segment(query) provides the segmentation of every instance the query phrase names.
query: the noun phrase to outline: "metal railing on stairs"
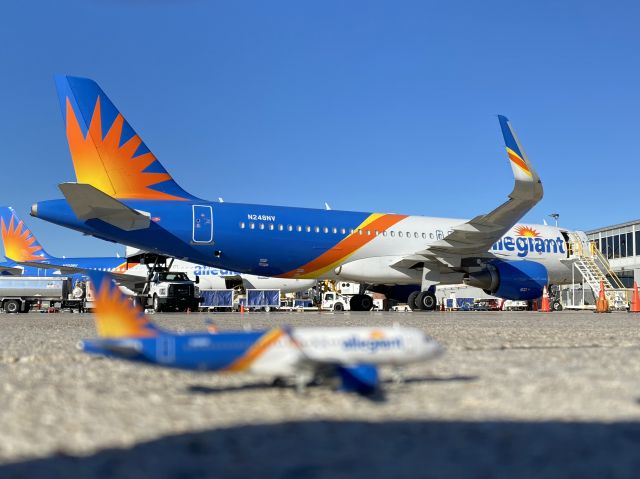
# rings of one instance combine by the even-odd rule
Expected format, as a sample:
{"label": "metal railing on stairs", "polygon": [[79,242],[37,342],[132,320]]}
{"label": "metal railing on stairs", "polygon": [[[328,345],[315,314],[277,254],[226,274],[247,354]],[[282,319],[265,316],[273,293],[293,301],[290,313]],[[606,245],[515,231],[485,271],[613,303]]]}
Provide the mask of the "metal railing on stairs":
{"label": "metal railing on stairs", "polygon": [[573,261],[573,265],[579,272],[583,278],[583,282],[588,284],[597,299],[599,295],[601,282],[605,289],[605,293],[611,307],[616,309],[625,307],[629,302],[631,295],[631,290],[626,288],[618,276],[612,269],[607,259],[599,250],[594,242],[589,243],[588,251],[586,251],[580,238],[574,234],[570,234],[570,241],[568,245],[569,256]]}

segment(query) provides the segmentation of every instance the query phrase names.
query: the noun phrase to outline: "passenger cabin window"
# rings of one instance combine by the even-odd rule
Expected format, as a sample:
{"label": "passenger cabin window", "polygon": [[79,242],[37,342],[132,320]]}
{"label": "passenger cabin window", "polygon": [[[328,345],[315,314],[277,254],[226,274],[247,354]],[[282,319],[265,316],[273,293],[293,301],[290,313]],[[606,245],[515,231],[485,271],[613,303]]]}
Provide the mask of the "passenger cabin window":
{"label": "passenger cabin window", "polygon": [[422,234],[422,238],[425,239],[427,238],[426,232],[425,234],[424,231]]}
{"label": "passenger cabin window", "polygon": [[391,237],[394,237],[395,236],[395,232],[393,231],[391,231],[390,234]]}
{"label": "passenger cabin window", "polygon": [[264,230],[265,226],[264,223],[260,223],[258,226],[258,227],[260,230]]}
{"label": "passenger cabin window", "polygon": [[401,237],[399,238],[403,237],[403,232],[401,231],[398,232],[398,237]]}
{"label": "passenger cabin window", "polygon": [[417,232],[415,232],[414,235],[415,238],[419,238],[419,233]]}
{"label": "passenger cabin window", "polygon": [[268,225],[268,229],[271,231],[273,231],[275,227],[275,225],[271,223]]}
{"label": "passenger cabin window", "polygon": [[253,230],[254,228],[255,230],[255,223],[251,222],[250,224],[249,222],[249,228]]}
{"label": "passenger cabin window", "polygon": [[378,236],[379,235],[379,231],[377,230],[374,231],[375,236]]}
{"label": "passenger cabin window", "polygon": [[245,222],[240,221],[242,222],[239,223],[239,225],[241,229],[245,229]]}
{"label": "passenger cabin window", "polygon": [[302,227],[301,225],[297,225],[296,228],[297,232],[302,232]]}
{"label": "passenger cabin window", "polygon": [[387,231],[383,231],[382,233],[383,237],[386,237],[387,235]]}
{"label": "passenger cabin window", "polygon": [[329,231],[328,227],[323,227],[323,233],[325,233],[325,234],[329,232]]}
{"label": "passenger cabin window", "polygon": [[362,230],[360,229],[358,229],[358,234],[361,235],[362,235]]}
{"label": "passenger cabin window", "polygon": [[341,228],[340,232],[342,233],[340,234],[344,234],[342,235],[346,234],[346,230],[345,228]]}
{"label": "passenger cabin window", "polygon": [[332,233],[335,234],[337,234],[337,230],[338,231],[336,227],[333,227],[332,229]]}
{"label": "passenger cabin window", "polygon": [[305,232],[311,232],[311,228],[310,226],[306,226],[305,230],[307,231]]}
{"label": "passenger cabin window", "polygon": [[287,230],[291,232],[292,230],[293,232],[293,226],[291,225],[287,225]]}
{"label": "passenger cabin window", "polygon": [[354,232],[354,229],[350,229],[349,232],[351,234],[355,233]]}
{"label": "passenger cabin window", "polygon": [[284,226],[281,224],[279,224],[278,227],[278,231],[282,231],[284,230]]}
{"label": "passenger cabin window", "polygon": [[319,226],[315,226],[314,229],[315,232],[318,233],[320,232],[320,228]]}

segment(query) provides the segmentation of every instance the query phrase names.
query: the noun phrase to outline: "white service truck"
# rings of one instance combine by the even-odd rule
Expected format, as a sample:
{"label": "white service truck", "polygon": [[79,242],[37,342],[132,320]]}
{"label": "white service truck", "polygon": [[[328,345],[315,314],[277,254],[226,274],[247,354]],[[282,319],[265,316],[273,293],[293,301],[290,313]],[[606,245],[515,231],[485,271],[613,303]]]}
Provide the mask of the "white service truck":
{"label": "white service truck", "polygon": [[166,311],[198,311],[201,301],[199,288],[196,284],[200,281],[198,276],[195,282],[189,279],[186,273],[181,272],[161,271],[154,271],[144,288],[142,294],[138,296],[141,304],[146,307],[152,309],[157,312]]}

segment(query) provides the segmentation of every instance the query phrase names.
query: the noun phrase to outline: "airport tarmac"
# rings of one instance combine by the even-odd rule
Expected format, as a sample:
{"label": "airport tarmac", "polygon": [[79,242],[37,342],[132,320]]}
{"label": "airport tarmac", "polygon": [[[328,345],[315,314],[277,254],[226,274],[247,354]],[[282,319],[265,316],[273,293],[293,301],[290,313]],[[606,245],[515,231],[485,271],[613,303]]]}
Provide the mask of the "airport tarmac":
{"label": "airport tarmac", "polygon": [[133,478],[266,477],[636,477],[640,467],[640,315],[621,313],[598,315],[591,312],[533,313],[520,312],[428,313],[373,313],[337,313],[165,314],[153,316],[164,328],[205,329],[204,319],[213,318],[221,330],[249,326],[255,329],[286,323],[294,326],[387,325],[394,323],[422,328],[448,347],[446,355],[436,361],[405,368],[403,384],[394,382],[389,369],[382,369],[385,393],[368,399],[315,386],[300,394],[291,389],[269,387],[269,379],[245,375],[221,375],[174,371],[91,357],[74,348],[79,339],[95,336],[91,315],[65,314],[0,315],[0,478],[75,477]]}

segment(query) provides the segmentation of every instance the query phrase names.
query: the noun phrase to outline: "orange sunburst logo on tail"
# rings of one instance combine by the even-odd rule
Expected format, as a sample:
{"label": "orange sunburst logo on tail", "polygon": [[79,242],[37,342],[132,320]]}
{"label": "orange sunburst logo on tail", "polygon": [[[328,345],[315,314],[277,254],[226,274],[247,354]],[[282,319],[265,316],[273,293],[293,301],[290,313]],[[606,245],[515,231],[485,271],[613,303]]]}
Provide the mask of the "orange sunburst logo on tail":
{"label": "orange sunburst logo on tail", "polygon": [[107,194],[116,198],[162,200],[185,200],[183,198],[156,190],[151,187],[172,179],[168,173],[144,171],[156,161],[156,157],[150,151],[134,156],[142,141],[136,133],[123,144],[120,144],[124,122],[123,116],[119,113],[109,128],[107,134],[103,138],[100,96],[98,96],[86,136],[84,135],[69,99],[66,102],[66,132],[78,183],[90,184]]}
{"label": "orange sunburst logo on tail", "polygon": [[36,239],[20,219],[14,228],[14,217],[12,216],[7,226],[3,218],[0,218],[2,239],[4,244],[5,256],[10,259],[17,262],[24,261],[41,261],[45,258],[34,254],[43,248],[35,243]]}
{"label": "orange sunburst logo on tail", "polygon": [[520,226],[515,230],[518,236],[525,237],[538,237],[541,235],[538,231],[531,227],[527,226]]}
{"label": "orange sunburst logo on tail", "polygon": [[134,337],[151,337],[156,336],[156,332],[148,327],[150,323],[142,311],[129,304],[122,294],[109,278],[104,278],[95,299],[96,321],[99,336],[111,338]]}

